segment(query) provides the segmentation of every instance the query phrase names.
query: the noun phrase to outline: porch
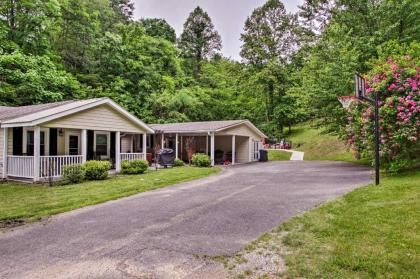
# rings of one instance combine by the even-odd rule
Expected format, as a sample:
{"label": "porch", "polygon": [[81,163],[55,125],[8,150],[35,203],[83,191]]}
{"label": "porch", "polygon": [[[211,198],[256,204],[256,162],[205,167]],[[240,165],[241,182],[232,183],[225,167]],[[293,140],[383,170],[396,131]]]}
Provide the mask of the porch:
{"label": "porch", "polygon": [[105,160],[110,161],[113,169],[118,173],[121,169],[121,162],[127,160],[146,159],[147,147],[147,133],[140,134],[121,131],[112,131],[45,127],[37,126],[35,127],[25,127],[3,128],[3,168],[2,175],[4,179],[10,178],[25,179],[36,181],[45,180],[51,178],[55,179],[61,177],[63,173],[64,166],[78,164],[82,164],[89,160]]}

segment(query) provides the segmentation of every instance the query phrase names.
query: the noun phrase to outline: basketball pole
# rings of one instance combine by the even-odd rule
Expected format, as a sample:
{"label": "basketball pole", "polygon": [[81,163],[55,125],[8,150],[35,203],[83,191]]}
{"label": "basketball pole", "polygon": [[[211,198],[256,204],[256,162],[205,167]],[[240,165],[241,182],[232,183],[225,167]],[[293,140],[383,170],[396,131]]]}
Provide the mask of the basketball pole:
{"label": "basketball pole", "polygon": [[379,185],[380,181],[379,166],[379,160],[380,156],[379,145],[379,97],[378,92],[375,92],[375,98],[374,103],[375,109],[375,113],[374,118],[375,124],[375,185]]}
{"label": "basketball pole", "polygon": [[365,81],[363,77],[356,73],[355,75],[356,83],[356,97],[361,100],[367,101],[374,105],[374,143],[375,165],[375,185],[379,185],[380,181],[380,153],[379,130],[379,94],[375,91],[374,99],[366,97],[365,85]]}

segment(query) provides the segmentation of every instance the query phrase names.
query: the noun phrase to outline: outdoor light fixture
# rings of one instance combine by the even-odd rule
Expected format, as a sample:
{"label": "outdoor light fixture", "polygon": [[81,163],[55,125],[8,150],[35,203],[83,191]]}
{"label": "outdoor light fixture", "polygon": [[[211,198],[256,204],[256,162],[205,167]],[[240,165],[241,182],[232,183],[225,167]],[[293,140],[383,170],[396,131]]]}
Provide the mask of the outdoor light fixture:
{"label": "outdoor light fixture", "polygon": [[374,132],[375,144],[374,142],[375,148],[375,185],[379,185],[380,181],[379,166],[379,128],[379,97],[378,92],[375,91],[374,99],[370,98],[366,96],[366,82],[364,78],[360,74],[356,73],[355,76],[355,91],[356,97],[360,100],[369,102],[374,105]]}

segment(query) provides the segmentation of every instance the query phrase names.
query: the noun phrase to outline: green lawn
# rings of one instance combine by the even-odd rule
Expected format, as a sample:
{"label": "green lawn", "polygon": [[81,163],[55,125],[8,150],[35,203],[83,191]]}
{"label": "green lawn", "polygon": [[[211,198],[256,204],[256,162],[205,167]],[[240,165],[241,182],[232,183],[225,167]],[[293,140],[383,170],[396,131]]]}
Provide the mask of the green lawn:
{"label": "green lawn", "polygon": [[271,161],[285,161],[290,160],[292,153],[284,151],[278,150],[269,150],[268,153],[268,160]]}
{"label": "green lawn", "polygon": [[32,220],[75,209],[104,202],[163,187],[177,183],[204,177],[219,172],[221,168],[206,168],[183,167],[179,168],[167,169],[156,171],[150,171],[144,174],[131,176],[121,175],[102,181],[91,181],[75,185],[50,187],[41,185],[21,184],[10,182],[0,183],[0,221],[22,219]]}
{"label": "green lawn", "polygon": [[296,150],[305,152],[304,160],[323,160],[344,161],[361,163],[366,164],[366,161],[358,161],[355,159],[342,140],[339,140],[337,136],[329,134],[322,133],[322,130],[313,128],[307,122],[293,127],[291,135],[286,136],[288,140],[291,140],[293,144],[293,149]]}
{"label": "green lawn", "polygon": [[248,246],[244,253],[248,253],[253,250],[263,254],[275,253],[285,259],[287,270],[280,274],[269,275],[290,278],[419,278],[420,270],[420,171],[415,171],[410,173],[384,178],[380,186],[368,186],[360,188],[336,200],[321,206],[305,214],[292,219],[270,233],[264,235],[257,241]]}

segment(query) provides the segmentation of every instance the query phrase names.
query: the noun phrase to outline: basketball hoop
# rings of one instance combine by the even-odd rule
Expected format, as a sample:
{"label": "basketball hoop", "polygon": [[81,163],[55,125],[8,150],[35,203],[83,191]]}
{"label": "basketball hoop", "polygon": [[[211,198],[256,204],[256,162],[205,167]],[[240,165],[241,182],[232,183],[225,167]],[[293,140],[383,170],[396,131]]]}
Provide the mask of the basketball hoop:
{"label": "basketball hoop", "polygon": [[357,100],[358,99],[354,96],[340,96],[342,97],[338,97],[338,99],[342,105],[344,107],[342,108],[348,109],[353,102]]}

